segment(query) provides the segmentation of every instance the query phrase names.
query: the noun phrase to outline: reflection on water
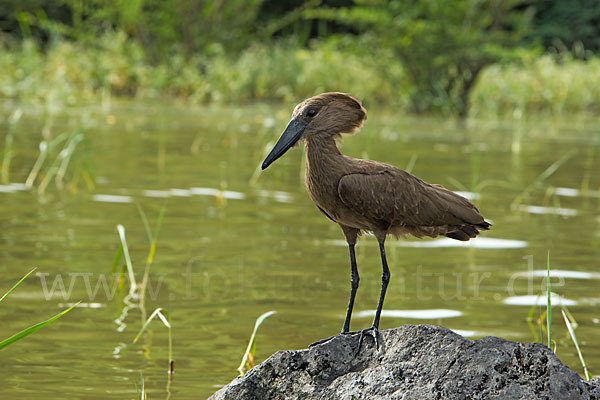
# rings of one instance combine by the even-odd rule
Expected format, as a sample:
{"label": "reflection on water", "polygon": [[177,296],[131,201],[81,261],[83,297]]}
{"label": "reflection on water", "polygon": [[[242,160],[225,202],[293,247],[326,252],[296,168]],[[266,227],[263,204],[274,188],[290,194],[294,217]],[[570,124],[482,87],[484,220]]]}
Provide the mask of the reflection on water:
{"label": "reflection on water", "polygon": [[440,248],[447,247],[468,247],[480,249],[507,249],[524,248],[528,245],[526,241],[518,240],[504,239],[485,237],[480,236],[467,242],[458,241],[447,238],[435,239],[431,241],[418,242],[414,241],[408,242],[396,242],[395,244],[399,246],[406,247]]}
{"label": "reflection on water", "polygon": [[6,185],[0,185],[0,193],[10,193],[18,191],[22,191],[27,190],[27,186],[25,184],[19,183],[10,183]]}
{"label": "reflection on water", "polygon": [[521,206],[520,209],[524,211],[528,212],[532,214],[551,214],[563,216],[577,216],[577,210],[573,209],[564,208],[558,207],[547,207],[528,205],[530,206]]}
{"label": "reflection on water", "polygon": [[472,338],[476,336],[482,336],[481,334],[476,331],[469,330],[453,329],[451,330],[464,337],[468,338]]}
{"label": "reflection on water", "polygon": [[[265,321],[258,332],[256,360],[261,361],[278,349],[296,349],[340,331],[350,288],[348,249],[339,228],[318,212],[304,191],[302,149],[293,149],[262,175],[256,169],[264,157],[265,145],[277,138],[289,119],[289,106],[197,109],[129,104],[111,110],[111,126],[101,114],[88,125],[89,153],[81,156],[65,174],[63,191],[49,184],[43,196],[23,185],[37,157],[42,123],[37,116],[23,117],[20,133],[15,138],[10,184],[0,184],[0,293],[36,265],[40,274],[29,279],[0,304],[0,337],[6,337],[81,300],[82,304],[55,324],[2,351],[3,363],[12,367],[0,376],[3,397],[22,399],[80,397],[104,399],[135,398],[141,371],[151,398],[167,398],[167,386],[176,399],[203,398],[234,377],[257,316],[272,309],[279,313]],[[535,318],[545,311],[546,252],[551,253],[551,278],[555,304],[567,305],[578,324],[577,335],[590,371],[600,371],[598,276],[600,240],[598,155],[590,161],[588,151],[598,137],[597,122],[541,121],[516,128],[507,123],[472,121],[466,126],[442,120],[406,117],[384,112],[371,112],[363,131],[345,139],[343,153],[411,167],[412,172],[431,183],[439,183],[473,200],[486,218],[494,224],[491,230],[468,243],[447,239],[389,239],[386,243],[391,274],[381,325],[382,330],[406,323],[435,323],[472,338],[493,334],[526,342],[534,339],[525,320],[532,304],[539,304]],[[176,372],[170,387],[167,373],[167,332],[160,322],[150,322],[148,333],[136,344],[131,343],[143,323],[141,309],[123,307],[130,286],[119,253],[118,223],[124,225],[135,276],[139,280],[151,258],[146,305],[148,314],[158,306],[168,311],[172,319]],[[380,258],[374,237],[360,237],[356,254],[361,277],[351,329],[368,328],[380,289]],[[560,318],[553,320],[558,356],[579,372],[579,361]],[[150,253],[149,235],[137,207],[142,206],[152,233],[162,206],[167,207],[154,250]],[[575,154],[541,184],[531,186],[541,173],[567,152]],[[73,117],[57,117],[52,128],[54,135],[72,131]],[[78,174],[84,164],[92,166],[95,187]],[[513,129],[519,128],[521,142],[515,152]],[[517,197],[523,201],[510,208]]]}
{"label": "reflection on water", "polygon": [[600,190],[582,190],[584,191],[578,189],[561,187],[554,188],[554,193],[560,196],[571,197],[600,197]]}
{"label": "reflection on water", "polygon": [[[530,306],[535,305],[542,306],[546,306],[547,302],[547,296],[539,295],[535,296],[531,295],[525,295],[523,296],[515,296],[506,298],[503,300],[504,304],[522,306]],[[553,305],[560,306],[575,306],[578,302],[574,300],[566,298],[552,292],[551,297],[551,301]]]}
{"label": "reflection on water", "polygon": [[[425,320],[430,319],[441,319],[458,317],[464,314],[458,310],[440,309],[407,310],[393,310],[383,309],[380,317],[412,319],[421,319]],[[364,310],[355,314],[356,317],[374,317],[376,310]]]}
{"label": "reflection on water", "polygon": [[116,195],[98,194],[96,194],[92,196],[93,200],[100,202],[117,203],[132,203],[134,199],[133,198],[132,196]]}
{"label": "reflection on water", "polygon": [[[390,241],[386,242],[387,247],[388,246],[424,248],[437,248],[460,247],[467,247],[481,249],[508,249],[523,248],[527,247],[527,241],[506,239],[492,238],[480,236],[467,242],[459,241],[447,238],[442,238],[430,240],[417,241],[413,240],[407,241]],[[347,246],[347,243],[343,240],[331,240],[330,243],[339,246]]]}
{"label": "reflection on water", "polygon": [[[550,278],[558,278],[581,279],[600,279],[600,273],[578,271],[566,270],[560,270],[550,269]],[[536,270],[534,271],[518,273],[517,274],[524,276],[541,277],[545,278],[549,272],[546,270]]]}

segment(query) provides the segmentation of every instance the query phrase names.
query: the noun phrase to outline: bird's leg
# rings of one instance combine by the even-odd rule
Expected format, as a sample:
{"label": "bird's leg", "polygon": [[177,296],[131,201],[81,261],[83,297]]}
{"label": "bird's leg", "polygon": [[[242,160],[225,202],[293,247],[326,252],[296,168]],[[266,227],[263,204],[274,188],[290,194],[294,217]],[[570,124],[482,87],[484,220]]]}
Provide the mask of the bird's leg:
{"label": "bird's leg", "polygon": [[383,243],[379,243],[382,263],[382,283],[379,300],[376,312],[373,323],[373,328],[378,329],[382,309],[387,288],[390,278],[390,272],[388,267],[387,262],[384,245]]}
{"label": "bird's leg", "polygon": [[[351,291],[348,305],[347,312],[341,334],[353,334],[358,332],[350,332],[349,329],[351,317],[352,312],[355,298],[359,283],[360,278],[358,273],[355,255],[355,243],[349,243],[349,247],[351,267]],[[332,339],[338,335],[335,335],[328,338],[320,340],[309,345],[309,347],[324,343]]]}
{"label": "bird's leg", "polygon": [[380,296],[373,323],[371,327],[362,331],[360,337],[359,342],[358,349],[359,351],[365,334],[371,335],[374,339],[376,347],[378,347],[378,341],[379,323],[385,295],[390,278],[390,272],[388,267],[386,258],[384,244],[381,240],[379,244],[382,262],[382,266],[383,270],[382,275],[382,283],[381,287]]}
{"label": "bird's leg", "polygon": [[351,267],[351,289],[349,301],[347,309],[347,313],[345,319],[344,325],[341,333],[349,333],[350,321],[357,290],[359,285],[360,278],[358,272],[356,261],[355,252],[355,244],[349,244],[349,248]]}
{"label": "bird's leg", "polygon": [[[351,291],[348,305],[347,312],[341,334],[353,334],[359,332],[350,332],[349,329],[354,302],[359,283],[359,276],[356,262],[355,251],[355,247],[356,241],[359,231],[358,229],[339,224],[346,238],[349,248],[351,267]],[[335,337],[336,336],[331,336],[331,337],[317,341],[309,345],[309,347],[324,343]]]}

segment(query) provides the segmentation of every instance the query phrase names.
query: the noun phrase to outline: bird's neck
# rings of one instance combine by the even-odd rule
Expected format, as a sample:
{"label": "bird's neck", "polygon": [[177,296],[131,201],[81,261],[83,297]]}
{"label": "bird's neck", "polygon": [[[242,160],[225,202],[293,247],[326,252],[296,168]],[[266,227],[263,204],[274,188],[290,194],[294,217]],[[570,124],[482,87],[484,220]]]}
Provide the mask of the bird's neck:
{"label": "bird's neck", "polygon": [[305,146],[306,154],[307,158],[306,169],[307,176],[312,175],[318,175],[322,177],[325,177],[339,172],[344,163],[344,157],[338,149],[334,136],[330,136],[328,137],[315,137],[307,138]]}

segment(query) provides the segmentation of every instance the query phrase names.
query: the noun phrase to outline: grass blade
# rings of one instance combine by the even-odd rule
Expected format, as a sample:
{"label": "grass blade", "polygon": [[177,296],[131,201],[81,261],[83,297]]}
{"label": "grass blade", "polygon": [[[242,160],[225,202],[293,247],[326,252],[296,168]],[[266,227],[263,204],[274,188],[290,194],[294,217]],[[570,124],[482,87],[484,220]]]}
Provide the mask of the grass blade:
{"label": "grass blade", "polygon": [[578,343],[574,330],[571,324],[564,311],[565,310],[561,310],[563,317],[569,333],[574,344],[576,348],[579,358],[584,370],[585,379],[589,380],[592,379],[592,376],[589,372],[586,365]]}
{"label": "grass blade", "polygon": [[159,307],[160,308],[155,309],[152,314],[148,318],[134,339],[132,343],[136,343],[146,329],[150,323],[155,317],[161,320],[162,323],[167,327],[168,331],[168,351],[169,367],[168,372],[171,376],[174,372],[174,361],[172,355],[172,328],[171,319],[169,313],[165,310]]}
{"label": "grass blade", "polygon": [[410,159],[405,169],[405,171],[411,173],[415,165],[418,158],[418,156],[417,154],[413,154]]}
{"label": "grass blade", "polygon": [[539,321],[534,318],[535,311],[536,311],[539,298],[539,294],[535,301],[532,305],[526,319],[529,328],[534,338],[534,342],[538,342],[542,340],[542,335],[536,332],[534,323],[535,321],[537,325],[539,325]]}
{"label": "grass blade", "polygon": [[145,299],[146,289],[148,284],[150,271],[156,249],[158,236],[166,208],[166,203],[164,203],[160,210],[155,229],[153,234],[152,232],[145,214],[140,204],[136,203],[139,212],[145,227],[148,237],[150,243],[150,247],[146,262],[146,264],[142,281],[140,293],[140,306],[143,311],[142,317],[145,317]]}
{"label": "grass blade", "polygon": [[161,320],[166,327],[170,329],[171,325],[169,321],[168,314],[166,311],[159,307],[159,308],[155,309],[152,314],[148,317],[146,321],[134,339],[132,343],[136,343],[148,326],[153,319],[157,317]]}
{"label": "grass blade", "polygon": [[166,202],[160,209],[155,228],[154,233],[151,237],[150,244],[151,242],[151,247],[148,256],[147,261],[148,265],[152,263],[156,248],[157,242],[158,237],[162,223],[163,218],[166,210]]}
{"label": "grass blade", "polygon": [[9,127],[8,132],[5,138],[5,145],[4,149],[0,175],[3,183],[8,183],[10,179],[9,176],[11,160],[12,160],[12,149],[13,145],[15,128],[23,113],[21,109],[17,108],[12,114],[9,119]]}
{"label": "grass blade", "polygon": [[511,209],[516,210],[520,204],[521,205],[525,198],[532,192],[534,188],[538,186],[544,181],[557,171],[562,165],[572,157],[575,153],[574,151],[570,151],[557,160],[548,167],[530,184],[515,198],[511,204]]}
{"label": "grass blade", "polygon": [[0,298],[0,302],[1,302],[24,280],[30,275],[38,268],[36,267],[24,276],[10,289]]}
{"label": "grass blade", "polygon": [[548,251],[547,258],[547,319],[547,327],[548,343],[548,347],[551,348],[551,324],[552,320],[551,301],[551,293],[550,270],[550,251]]}
{"label": "grass blade", "polygon": [[111,275],[117,273],[118,265],[120,260],[123,255],[123,246],[121,245],[115,255],[111,269]]}
{"label": "grass blade", "polygon": [[16,334],[1,342],[0,343],[0,350],[38,330],[47,325],[66,314],[66,313],[70,311],[78,305],[79,305],[80,301],[79,301],[67,309],[54,316],[47,320],[34,325]]}
{"label": "grass blade", "polygon": [[130,256],[126,239],[125,234],[125,229],[123,225],[119,224],[117,226],[117,230],[120,238],[121,244],[125,258],[127,269],[128,274],[130,282],[130,289],[129,293],[131,294],[135,293],[136,287],[136,281]]}
{"label": "grass blade", "polygon": [[238,368],[240,375],[243,375],[246,370],[254,366],[254,357],[256,345],[256,334],[258,329],[265,319],[276,313],[276,311],[270,311],[265,313],[258,317],[255,323],[254,329],[251,335],[247,348],[240,365]]}
{"label": "grass blade", "polygon": [[34,164],[26,180],[25,184],[28,188],[32,187],[46,159],[48,152],[48,145],[46,141],[41,141],[39,145],[39,155]]}
{"label": "grass blade", "polygon": [[144,211],[139,202],[136,201],[135,203],[143,223],[148,239],[148,240],[151,244],[153,240],[153,237],[149,222]]}
{"label": "grass blade", "polygon": [[55,182],[58,188],[62,188],[65,174],[75,150],[77,144],[83,140],[84,138],[83,134],[77,133],[71,138],[66,148],[62,154],[62,158],[55,177]]}

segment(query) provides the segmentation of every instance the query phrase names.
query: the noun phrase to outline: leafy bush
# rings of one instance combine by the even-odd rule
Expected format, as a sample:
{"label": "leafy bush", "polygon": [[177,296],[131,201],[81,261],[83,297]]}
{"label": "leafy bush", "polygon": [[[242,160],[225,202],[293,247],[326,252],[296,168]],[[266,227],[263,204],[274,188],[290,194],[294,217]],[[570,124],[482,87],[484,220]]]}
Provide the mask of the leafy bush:
{"label": "leafy bush", "polygon": [[513,114],[518,116],[527,113],[545,111],[553,113],[582,112],[600,113],[600,59],[594,58],[588,61],[577,60],[567,55],[563,55],[559,58],[551,55],[545,55],[537,58],[530,59],[523,64],[492,65],[483,71],[473,91],[471,99],[472,104],[471,115],[494,115]]}
{"label": "leafy bush", "polygon": [[[255,44],[235,55],[228,54],[220,46],[214,46],[208,51],[187,57],[177,50],[157,63],[150,62],[145,55],[142,46],[122,32],[108,31],[91,46],[67,40],[56,40],[44,51],[32,39],[16,42],[0,41],[0,98],[14,99],[21,103],[43,107],[51,112],[73,105],[96,102],[109,96],[123,96],[144,99],[176,98],[192,104],[213,102],[228,103],[243,103],[256,100],[293,102],[323,91],[336,90],[350,92],[365,100],[393,105],[398,111],[414,111],[415,92],[414,83],[393,51],[385,48],[371,50],[372,56],[365,56],[364,47],[372,43],[367,38],[362,42],[349,37],[333,37],[327,41],[315,41],[307,48],[292,40],[284,40],[267,45]],[[568,112],[585,112],[596,113],[600,111],[600,59],[578,60],[568,54],[539,56],[532,52],[525,52],[518,58],[525,61],[492,65],[482,70],[470,95],[470,114],[475,116],[548,111],[555,113]],[[439,95],[435,100],[440,109],[450,109],[452,99]]]}

